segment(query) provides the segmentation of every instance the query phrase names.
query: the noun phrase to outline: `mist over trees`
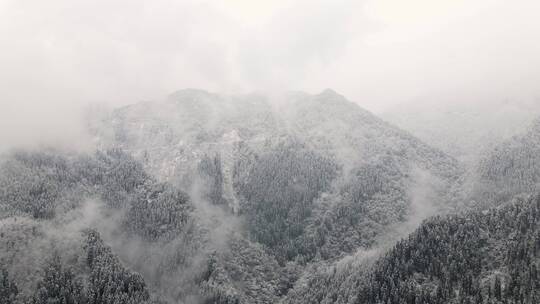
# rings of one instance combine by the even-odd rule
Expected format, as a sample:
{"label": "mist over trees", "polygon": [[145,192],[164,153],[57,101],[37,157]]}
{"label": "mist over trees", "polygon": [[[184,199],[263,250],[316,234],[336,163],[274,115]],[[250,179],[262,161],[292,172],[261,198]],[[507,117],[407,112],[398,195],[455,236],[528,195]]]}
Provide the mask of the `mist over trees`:
{"label": "mist over trees", "polygon": [[539,239],[537,184],[539,179],[536,159],[539,129],[534,123],[524,133],[502,143],[470,167],[357,106],[330,89],[315,95],[296,92],[288,94],[281,105],[262,95],[219,95],[197,90],[183,90],[161,102],[136,104],[91,117],[88,125],[98,148],[88,153],[49,149],[19,150],[3,154],[0,165],[0,298],[3,303],[92,303],[224,303],[537,303],[539,280],[537,272]]}
{"label": "mist over trees", "polygon": [[540,85],[540,0],[434,0],[219,0],[104,0],[82,1],[0,0],[0,304],[511,304],[540,304]]}
{"label": "mist over trees", "polygon": [[288,303],[536,303],[539,299],[540,278],[537,271],[540,249],[540,236],[538,227],[540,200],[538,195],[524,200],[517,200],[502,208],[495,208],[480,212],[470,212],[448,216],[437,216],[425,221],[416,231],[393,246],[390,250],[374,261],[367,259],[357,264],[347,260],[347,266],[337,265],[308,278],[307,287],[299,286],[289,294]]}

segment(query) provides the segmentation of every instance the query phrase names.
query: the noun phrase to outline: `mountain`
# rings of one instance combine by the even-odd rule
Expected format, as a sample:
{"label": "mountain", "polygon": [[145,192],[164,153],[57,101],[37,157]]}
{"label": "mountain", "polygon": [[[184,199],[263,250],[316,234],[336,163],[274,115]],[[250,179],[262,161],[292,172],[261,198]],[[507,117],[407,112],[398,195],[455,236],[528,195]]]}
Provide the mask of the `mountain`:
{"label": "mountain", "polygon": [[322,267],[306,274],[289,294],[283,303],[389,303],[397,304],[414,303],[538,303],[540,299],[540,274],[538,269],[540,261],[540,196],[534,196],[524,200],[518,199],[508,205],[479,212],[470,212],[448,216],[436,216],[426,221],[413,233],[396,244],[387,252],[377,259],[364,252],[330,266]]}
{"label": "mountain", "polygon": [[[171,182],[191,195],[195,200],[223,206],[244,218],[250,239],[265,246],[283,266],[287,261],[301,260],[305,262],[316,258],[328,259],[352,252],[359,246],[367,246],[391,224],[406,221],[417,216],[414,209],[430,209],[449,208],[445,196],[461,172],[456,160],[429,146],[407,133],[387,123],[333,91],[328,90],[316,95],[294,92],[278,96],[253,95],[233,96],[222,96],[198,90],[183,90],[173,94],[165,101],[153,103],[140,103],[118,109],[91,124],[99,147],[120,147],[142,162],[148,170],[160,178]],[[419,206],[432,201],[438,206]]]}
{"label": "mountain", "polygon": [[540,103],[536,100],[491,100],[487,101],[462,99],[449,93],[450,97],[444,98],[439,97],[435,100],[418,100],[398,106],[382,114],[382,118],[410,132],[427,143],[438,148],[468,165],[474,165],[485,152],[489,151],[499,144],[524,131],[535,118],[540,115]]}
{"label": "mountain", "polygon": [[[215,214],[196,209],[188,195],[165,182],[158,182],[143,169],[141,164],[119,149],[85,155],[51,151],[30,152],[20,151],[5,155],[0,165],[0,257],[0,298],[3,303],[50,303],[54,302],[91,304],[112,303],[166,303],[180,301],[198,303],[202,301],[239,301],[249,304],[255,300],[271,304],[287,289],[291,275],[282,272],[276,260],[256,244],[252,244],[240,236],[231,235],[224,222],[232,218],[215,210]],[[237,287],[235,282],[243,280],[245,284]],[[226,224],[235,227],[229,220]]]}
{"label": "mountain", "polygon": [[525,131],[498,145],[481,158],[472,178],[473,182],[471,197],[479,203],[484,203],[488,200],[498,204],[505,202],[517,195],[525,195],[536,192],[540,189],[540,119],[536,119]]}
{"label": "mountain", "polygon": [[0,300],[4,303],[143,303],[154,304],[181,303],[536,303],[538,298],[539,198],[522,198],[536,191],[536,157],[540,143],[540,122],[536,122],[529,131],[506,142],[483,157],[477,166],[465,170],[457,160],[381,119],[329,89],[317,95],[294,92],[272,96],[259,94],[222,96],[198,90],[182,90],[161,101],[139,103],[89,117],[88,125],[98,148],[92,153],[74,153],[51,150],[19,151],[2,155],[0,166]]}
{"label": "mountain", "polygon": [[[225,246],[210,261],[209,272],[204,277],[201,286],[211,286],[213,297],[218,302],[273,302],[284,296],[308,264],[336,260],[361,248],[369,249],[379,239],[398,229],[400,235],[412,229],[424,218],[434,213],[452,210],[451,191],[462,172],[456,160],[416,139],[408,133],[387,123],[330,89],[315,95],[293,92],[278,96],[257,95],[223,96],[198,90],[183,90],[173,94],[166,100],[154,103],[146,102],[120,108],[89,123],[100,149],[121,148],[142,163],[147,170],[157,177],[188,193],[201,222],[209,217],[218,224],[215,230],[232,229],[232,234],[218,236]],[[253,263],[260,265],[273,265],[273,272],[262,268],[253,271]],[[168,275],[158,275],[157,282],[167,281]]]}
{"label": "mountain", "polygon": [[310,269],[333,263],[360,250],[370,250],[383,240],[393,240],[411,231],[427,216],[454,210],[454,192],[462,172],[456,160],[382,120],[331,90],[314,95],[296,92],[275,96],[256,95],[224,96],[197,90],[185,90],[172,94],[166,101],[141,103],[119,108],[87,122],[98,146],[96,153],[82,154],[54,151],[22,151],[3,155],[0,164],[0,236],[5,245],[0,248],[1,292],[4,301],[47,303],[53,301],[88,303],[274,303],[284,299]]}

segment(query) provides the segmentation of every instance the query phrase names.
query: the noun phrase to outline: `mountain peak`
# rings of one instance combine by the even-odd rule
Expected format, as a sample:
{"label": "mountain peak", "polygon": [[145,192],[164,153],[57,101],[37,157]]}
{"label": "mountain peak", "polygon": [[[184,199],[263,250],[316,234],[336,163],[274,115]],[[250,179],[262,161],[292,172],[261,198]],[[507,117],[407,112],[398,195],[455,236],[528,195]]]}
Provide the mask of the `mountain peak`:
{"label": "mountain peak", "polygon": [[343,99],[343,96],[339,94],[334,90],[329,88],[326,89],[322,91],[322,92],[318,94],[318,96],[325,97],[342,97]]}
{"label": "mountain peak", "polygon": [[207,97],[211,97],[216,95],[214,94],[209,92],[201,89],[187,88],[186,89],[182,89],[174,92],[168,96],[168,99],[173,100],[177,100],[186,98]]}

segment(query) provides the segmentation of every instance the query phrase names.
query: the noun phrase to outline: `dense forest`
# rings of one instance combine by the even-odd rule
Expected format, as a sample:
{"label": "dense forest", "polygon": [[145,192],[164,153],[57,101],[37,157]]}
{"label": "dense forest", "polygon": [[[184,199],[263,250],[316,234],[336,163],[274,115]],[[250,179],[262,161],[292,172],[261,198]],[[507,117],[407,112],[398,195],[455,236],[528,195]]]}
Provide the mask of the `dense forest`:
{"label": "dense forest", "polygon": [[515,195],[531,193],[539,190],[540,180],[540,119],[536,119],[526,132],[517,135],[497,146],[480,160],[476,174],[477,191],[474,195],[493,200],[496,202],[504,202],[510,199]]}
{"label": "dense forest", "polygon": [[[2,191],[0,195],[3,216],[1,239],[2,243],[1,258],[4,284],[9,291],[5,297],[14,299],[13,290],[21,290],[20,301],[32,298],[33,303],[137,303],[150,298],[142,277],[125,269],[119,259],[102,240],[96,231],[85,231],[84,222],[93,216],[94,225],[110,225],[110,233],[121,233],[151,240],[168,239],[187,229],[190,224],[191,206],[186,195],[163,183],[159,183],[145,173],[140,164],[127,155],[116,149],[103,153],[99,152],[94,155],[65,155],[52,151],[43,153],[17,152],[2,163],[0,182]],[[27,259],[44,262],[40,269],[28,269]],[[86,254],[86,268],[79,264],[84,253],[72,254],[73,250],[84,250]],[[43,279],[23,276],[25,272],[42,273]],[[95,205],[92,201],[99,201],[101,210],[87,209]],[[38,292],[34,295],[27,294],[34,289]],[[18,281],[23,282],[20,287],[14,287]],[[67,249],[70,256],[63,256]],[[69,228],[76,231],[62,231]]]}
{"label": "dense forest", "polygon": [[[182,90],[171,95],[167,101],[160,103],[140,103],[118,109],[90,124],[101,147],[120,147],[131,154],[159,179],[171,182],[192,196],[233,211],[246,221],[245,226],[250,240],[265,245],[282,266],[289,261],[306,263],[315,258],[329,259],[353,253],[358,246],[369,246],[392,224],[410,221],[415,204],[434,203],[433,209],[453,210],[454,202],[451,191],[455,188],[462,171],[457,161],[438,150],[430,147],[406,132],[387,123],[333,91],[327,90],[320,94],[290,93],[287,97],[287,110],[276,108],[264,95],[222,96],[198,90]],[[410,188],[423,188],[413,193]]]}
{"label": "dense forest", "polygon": [[[187,194],[163,182],[158,182],[145,172],[141,165],[128,155],[116,149],[89,155],[66,154],[57,151],[39,152],[15,152],[5,158],[0,169],[2,218],[0,228],[0,264],[2,275],[2,300],[8,303],[165,303],[171,301],[200,302],[215,299],[248,303],[255,301],[273,302],[287,291],[298,270],[280,266],[274,257],[266,252],[262,246],[250,241],[239,231],[225,229],[223,221],[234,220],[232,214],[223,212],[222,206],[215,206],[214,214],[197,210]],[[237,285],[238,280],[246,283]]]}
{"label": "dense forest", "polygon": [[289,93],[286,110],[276,107],[264,95],[221,96],[194,89],[175,93],[162,103],[141,103],[114,110],[87,122],[98,146],[95,152],[69,152],[50,149],[13,151],[2,155],[0,166],[0,303],[19,304],[199,303],[218,304],[255,303],[415,303],[537,303],[539,299],[538,256],[540,237],[538,227],[540,198],[535,195],[540,174],[536,154],[540,146],[538,124],[487,153],[475,166],[469,167],[329,90],[316,95]]}
{"label": "dense forest", "polygon": [[[96,231],[89,230],[82,233],[83,241],[83,246],[79,248],[74,248],[77,252],[77,256],[69,257],[76,259],[76,262],[64,260],[60,253],[55,250],[45,258],[40,268],[31,270],[40,274],[40,279],[29,288],[25,290],[17,286],[16,273],[11,277],[9,271],[5,269],[6,265],[2,265],[2,282],[0,288],[0,297],[1,303],[11,304],[20,302],[38,304],[60,303],[73,304],[120,303],[124,304],[141,303],[149,303],[150,297],[147,287],[142,276],[125,268],[118,258],[102,240]],[[10,264],[13,273],[17,271],[16,264]]]}
{"label": "dense forest", "polygon": [[509,205],[480,212],[474,212],[445,216],[437,216],[425,221],[415,232],[398,242],[378,259],[363,258],[361,262],[348,260],[307,275],[306,283],[298,285],[289,295],[287,303],[456,303],[537,303],[540,299],[540,278],[537,268],[540,262],[540,195],[525,199],[517,199]]}

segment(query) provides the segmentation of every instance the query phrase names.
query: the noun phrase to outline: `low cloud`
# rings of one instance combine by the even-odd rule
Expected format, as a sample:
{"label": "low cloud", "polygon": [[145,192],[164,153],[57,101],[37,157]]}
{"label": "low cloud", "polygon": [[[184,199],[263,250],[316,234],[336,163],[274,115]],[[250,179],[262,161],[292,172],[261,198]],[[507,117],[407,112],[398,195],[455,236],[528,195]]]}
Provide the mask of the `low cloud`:
{"label": "low cloud", "polygon": [[330,87],[370,110],[380,112],[400,103],[421,98],[438,102],[441,96],[460,94],[469,100],[532,98],[539,96],[540,62],[540,23],[535,14],[540,8],[540,2],[529,0],[511,2],[500,0],[460,1],[437,1],[415,0],[406,2],[394,0],[282,1],[261,1],[231,0],[221,1],[195,0],[173,1],[67,1],[4,0],[0,4],[0,131],[1,151],[13,146],[34,145],[39,142],[63,145],[87,144],[79,114],[84,104],[99,102],[115,106],[139,101],[158,99],[176,90],[191,87],[226,93],[243,93],[255,91],[303,90],[314,93]]}

